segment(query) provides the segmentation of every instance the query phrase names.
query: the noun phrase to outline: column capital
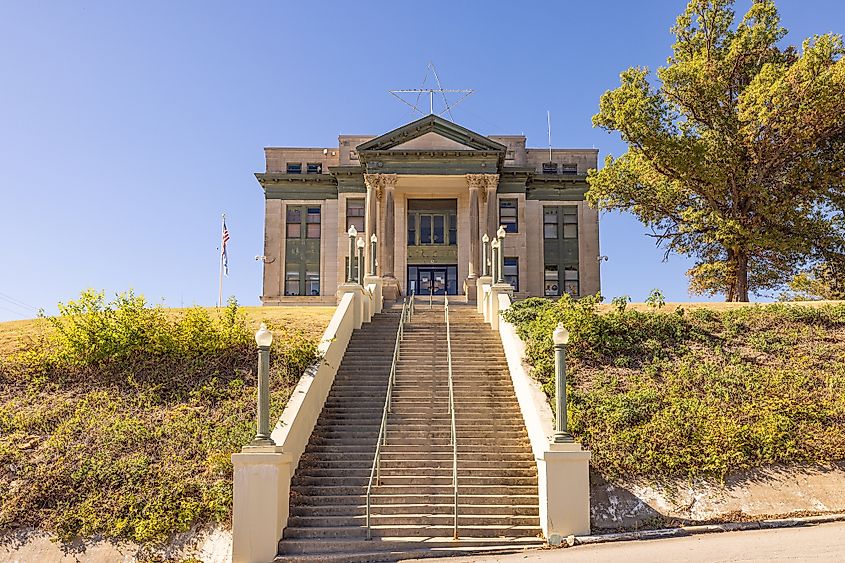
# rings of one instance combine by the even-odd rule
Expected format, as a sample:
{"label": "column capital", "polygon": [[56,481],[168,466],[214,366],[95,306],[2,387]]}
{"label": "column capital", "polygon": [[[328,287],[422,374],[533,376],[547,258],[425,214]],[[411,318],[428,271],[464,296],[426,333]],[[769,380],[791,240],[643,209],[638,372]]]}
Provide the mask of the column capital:
{"label": "column capital", "polygon": [[488,191],[492,191],[497,188],[499,179],[499,174],[466,174],[467,186],[471,190],[481,189],[481,195],[482,203],[487,203]]}
{"label": "column capital", "polygon": [[367,188],[374,191],[377,199],[382,201],[385,189],[394,189],[397,181],[397,174],[384,174],[380,173],[370,174],[364,173],[364,181]]}

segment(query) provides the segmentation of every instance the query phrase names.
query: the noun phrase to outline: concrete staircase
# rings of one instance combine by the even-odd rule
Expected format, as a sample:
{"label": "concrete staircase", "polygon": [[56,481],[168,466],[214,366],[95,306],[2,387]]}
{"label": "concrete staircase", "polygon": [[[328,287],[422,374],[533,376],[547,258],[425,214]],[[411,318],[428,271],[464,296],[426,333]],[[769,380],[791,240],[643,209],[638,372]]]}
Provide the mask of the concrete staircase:
{"label": "concrete staircase", "polygon": [[393,561],[407,558],[509,551],[542,545],[539,525],[536,466],[514,394],[500,342],[473,307],[450,304],[458,455],[459,506],[458,511],[458,540],[453,540],[454,506],[445,323],[442,303],[431,309],[420,303],[403,339],[393,395],[393,407],[388,419],[386,445],[382,446],[380,484],[372,489],[372,540],[366,540],[366,489],[377,441],[399,315],[399,308],[377,315],[370,324],[355,332],[316,428],[291,485],[291,514],[281,542],[278,561]]}

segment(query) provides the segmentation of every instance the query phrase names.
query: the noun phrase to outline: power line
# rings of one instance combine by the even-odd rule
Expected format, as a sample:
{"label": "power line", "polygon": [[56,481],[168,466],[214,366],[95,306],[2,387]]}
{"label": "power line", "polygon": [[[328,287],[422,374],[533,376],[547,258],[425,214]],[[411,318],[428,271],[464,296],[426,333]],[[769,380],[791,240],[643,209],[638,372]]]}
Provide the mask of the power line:
{"label": "power line", "polygon": [[34,311],[37,311],[38,309],[5,293],[0,292],[0,298],[8,303],[18,307]]}

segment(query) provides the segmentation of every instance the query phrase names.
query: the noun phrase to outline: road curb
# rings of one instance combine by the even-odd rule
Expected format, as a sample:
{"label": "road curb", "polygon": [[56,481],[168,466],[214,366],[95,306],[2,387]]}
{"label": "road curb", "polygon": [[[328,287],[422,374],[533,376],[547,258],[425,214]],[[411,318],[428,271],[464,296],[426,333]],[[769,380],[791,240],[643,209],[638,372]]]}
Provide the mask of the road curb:
{"label": "road curb", "polygon": [[825,515],[779,519],[766,519],[757,521],[685,526],[652,530],[583,536],[570,536],[562,543],[566,546],[585,545],[621,541],[646,540],[714,533],[749,530],[808,526],[826,523],[845,521],[845,512]]}

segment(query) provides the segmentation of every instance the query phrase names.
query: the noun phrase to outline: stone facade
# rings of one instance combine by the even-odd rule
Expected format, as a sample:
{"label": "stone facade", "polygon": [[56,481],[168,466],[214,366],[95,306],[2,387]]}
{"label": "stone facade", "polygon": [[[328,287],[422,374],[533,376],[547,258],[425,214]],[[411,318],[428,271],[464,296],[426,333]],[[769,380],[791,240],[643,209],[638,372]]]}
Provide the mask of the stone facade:
{"label": "stone facade", "polygon": [[[336,148],[265,148],[266,172],[255,174],[265,193],[265,256],[262,303],[334,303],[337,288],[348,280],[349,226],[354,224],[364,245],[364,275],[372,271],[371,237],[377,237],[375,273],[383,279],[386,299],[407,294],[465,294],[473,301],[475,282],[486,270],[482,257],[491,253],[482,240],[485,234],[492,239],[502,223],[508,231],[504,240],[505,275],[515,288],[515,297],[556,296],[566,291],[582,297],[600,290],[598,214],[584,202],[586,171],[597,166],[597,149],[527,149],[525,136],[483,136],[432,114],[378,137],[340,135]],[[357,259],[353,259],[354,274],[357,278]]]}

